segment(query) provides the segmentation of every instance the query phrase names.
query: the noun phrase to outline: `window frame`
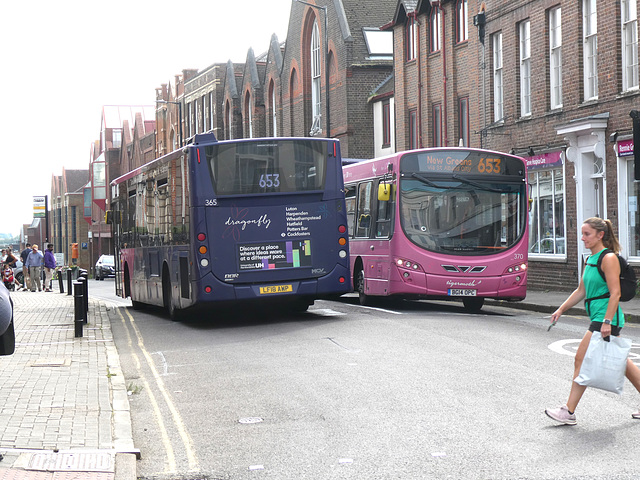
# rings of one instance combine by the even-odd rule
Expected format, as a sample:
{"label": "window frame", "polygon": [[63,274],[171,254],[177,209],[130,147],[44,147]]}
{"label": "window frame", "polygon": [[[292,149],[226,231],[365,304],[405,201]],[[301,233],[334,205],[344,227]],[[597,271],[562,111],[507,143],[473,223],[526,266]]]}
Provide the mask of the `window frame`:
{"label": "window frame", "polygon": [[549,67],[550,109],[555,110],[563,107],[562,72],[562,16],[561,7],[559,6],[550,9],[548,14],[549,26]]}
{"label": "window frame", "polygon": [[322,74],[321,59],[321,45],[319,29],[317,18],[313,21],[310,45],[310,62],[312,109],[312,124],[315,124],[315,118],[322,118],[321,72]]}
{"label": "window frame", "polygon": [[582,6],[583,8],[582,14],[583,24],[583,98],[585,102],[598,99],[598,80],[597,57],[597,0],[583,0]]}
{"label": "window frame", "polygon": [[462,147],[470,147],[470,136],[469,113],[469,97],[467,96],[465,97],[460,97],[458,101],[458,117],[459,123],[458,127],[459,139],[462,140]]}
{"label": "window frame", "polygon": [[458,44],[463,43],[468,41],[468,32],[469,28],[468,13],[468,0],[457,0],[456,9],[456,43]]}
{"label": "window frame", "polygon": [[502,121],[504,117],[504,87],[503,64],[503,49],[502,32],[496,32],[492,37],[493,59],[493,90],[494,122]]}
{"label": "window frame", "polygon": [[419,148],[418,139],[418,128],[417,113],[417,109],[413,108],[415,109],[410,109],[408,113],[409,117],[409,149],[415,149]]}
{"label": "window frame", "polygon": [[640,84],[638,58],[638,30],[637,7],[636,0],[621,0],[621,47],[622,69],[622,91],[625,92],[640,89]]}
{"label": "window frame", "polygon": [[405,56],[406,62],[414,61],[417,57],[417,32],[415,14],[411,14],[407,17],[407,21],[405,25]]}
{"label": "window frame", "polygon": [[433,127],[432,129],[433,135],[432,142],[434,147],[440,147],[443,145],[442,138],[442,105],[439,103],[434,103],[432,106],[432,123]]}
{"label": "window frame", "polygon": [[530,117],[532,114],[531,76],[531,42],[530,31],[531,23],[529,19],[525,19],[518,24],[519,63],[519,70],[520,76],[519,80],[520,86],[520,118]]}
{"label": "window frame", "polygon": [[434,53],[439,52],[442,48],[442,13],[441,9],[437,6],[433,6],[430,16],[429,20],[430,36],[430,53]]}
{"label": "window frame", "polygon": [[389,147],[391,143],[391,118],[390,101],[387,99],[382,102],[382,147],[385,148]]}
{"label": "window frame", "polygon": [[[565,163],[563,160],[562,164],[547,168],[535,169],[530,170],[527,174],[527,181],[531,187],[531,213],[529,223],[529,243],[527,247],[531,258],[554,258],[559,260],[567,258],[567,240],[568,236],[567,219],[567,202],[566,193],[567,187],[566,178]],[[552,227],[551,232],[553,237],[541,237],[540,233],[543,229],[540,206],[541,202],[540,175],[547,172],[551,174],[550,185],[551,183],[551,195],[554,207],[551,212],[552,216],[551,221]],[[553,238],[554,252],[550,253],[546,253],[531,251],[532,247],[537,243],[539,248],[543,241],[548,238]],[[558,195],[556,188],[558,182],[557,177],[558,172],[561,176],[562,186],[562,218],[556,218],[557,216],[555,207]],[[558,231],[555,225],[561,225],[565,239],[564,252],[559,252],[557,247],[558,243],[555,239],[563,237],[558,237]],[[531,177],[535,176],[535,181]],[[533,225],[534,220],[537,225]]]}

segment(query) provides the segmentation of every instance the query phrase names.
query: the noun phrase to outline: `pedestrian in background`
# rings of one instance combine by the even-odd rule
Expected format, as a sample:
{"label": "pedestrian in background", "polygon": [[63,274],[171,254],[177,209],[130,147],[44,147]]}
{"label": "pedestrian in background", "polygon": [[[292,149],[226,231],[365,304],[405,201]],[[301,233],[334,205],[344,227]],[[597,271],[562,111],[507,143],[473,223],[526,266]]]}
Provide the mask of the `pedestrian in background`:
{"label": "pedestrian in background", "polygon": [[6,255],[4,259],[3,260],[3,264],[4,264],[8,265],[11,269],[16,268],[17,264],[16,266],[17,259],[12,253],[12,252],[11,248],[7,248],[6,251]]}
{"label": "pedestrian in background", "polygon": [[27,261],[26,264],[29,270],[30,275],[31,279],[31,292],[35,292],[35,289],[37,285],[38,291],[42,291],[41,282],[41,277],[43,261],[43,254],[38,251],[38,245],[33,243],[31,251],[27,257]]}
{"label": "pedestrian in background", "polygon": [[[610,335],[619,336],[624,323],[624,315],[619,305],[621,293],[620,278],[620,264],[616,255],[621,249],[610,221],[596,217],[592,217],[584,221],[582,228],[582,240],[585,247],[591,251],[591,255],[587,258],[584,271],[578,287],[551,316],[551,322],[555,324],[561,315],[585,298],[595,298],[585,307],[592,321],[579,346],[575,357],[573,379],[578,376],[593,333],[598,330],[605,339]],[[567,425],[576,425],[575,411],[586,387],[572,381],[569,397],[566,404],[556,408],[546,409],[545,413],[554,420]],[[626,376],[640,393],[640,370],[631,360],[627,358]],[[601,267],[605,275],[606,281],[601,276],[597,267],[599,258],[607,249],[612,250],[602,258]],[[640,411],[631,414],[633,419],[640,419]],[[597,298],[608,293],[609,297]]]}
{"label": "pedestrian in background", "polygon": [[31,289],[31,282],[28,267],[26,266],[27,258],[31,250],[31,244],[27,243],[25,249],[20,253],[20,257],[23,264],[23,279],[24,283],[23,288],[26,289]]}
{"label": "pedestrian in background", "polygon": [[2,249],[1,252],[1,257],[0,259],[2,263],[4,263],[6,256],[6,249]]}
{"label": "pedestrian in background", "polygon": [[51,284],[53,273],[56,267],[56,262],[55,257],[53,253],[53,244],[49,243],[45,251],[44,256],[45,279],[44,286],[44,292],[51,292]]}

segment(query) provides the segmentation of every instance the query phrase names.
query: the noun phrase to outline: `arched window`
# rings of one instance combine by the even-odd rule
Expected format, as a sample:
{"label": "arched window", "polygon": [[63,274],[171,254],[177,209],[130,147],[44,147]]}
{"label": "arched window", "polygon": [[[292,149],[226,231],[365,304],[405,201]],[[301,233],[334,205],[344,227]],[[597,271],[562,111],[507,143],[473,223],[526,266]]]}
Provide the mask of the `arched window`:
{"label": "arched window", "polygon": [[312,31],[310,48],[311,72],[312,115],[313,121],[310,133],[312,135],[319,133],[321,129],[320,125],[321,115],[321,55],[320,38],[317,20],[314,20]]}
{"label": "arched window", "polygon": [[272,136],[274,137],[278,136],[277,129],[277,117],[276,94],[275,82],[271,79],[269,87],[269,96],[270,102],[269,109],[269,115],[271,119],[272,129]]}
{"label": "arched window", "polygon": [[245,99],[245,110],[244,114],[246,125],[246,130],[248,133],[248,138],[253,138],[252,119],[251,93],[247,91]]}

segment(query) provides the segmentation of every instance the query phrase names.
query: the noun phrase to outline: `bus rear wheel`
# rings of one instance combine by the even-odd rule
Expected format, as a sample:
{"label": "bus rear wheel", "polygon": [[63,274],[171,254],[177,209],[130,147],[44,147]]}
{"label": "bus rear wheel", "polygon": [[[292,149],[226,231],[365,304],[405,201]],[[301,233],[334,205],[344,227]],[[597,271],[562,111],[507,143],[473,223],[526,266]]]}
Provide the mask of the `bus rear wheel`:
{"label": "bus rear wheel", "polygon": [[463,299],[463,304],[466,309],[473,312],[479,312],[482,308],[484,304],[484,297],[471,297]]}
{"label": "bus rear wheel", "polygon": [[172,297],[172,291],[170,278],[166,264],[163,273],[162,282],[163,304],[168,313],[169,317],[172,321],[177,321],[181,320],[182,315],[182,311],[176,307]]}

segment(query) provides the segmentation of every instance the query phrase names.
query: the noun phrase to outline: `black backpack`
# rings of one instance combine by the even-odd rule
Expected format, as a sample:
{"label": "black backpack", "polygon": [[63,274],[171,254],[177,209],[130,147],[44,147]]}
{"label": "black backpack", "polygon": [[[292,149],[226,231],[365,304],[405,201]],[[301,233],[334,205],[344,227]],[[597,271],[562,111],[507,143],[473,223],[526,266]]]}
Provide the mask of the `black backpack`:
{"label": "black backpack", "polygon": [[[635,273],[624,258],[616,254],[620,264],[620,278],[621,294],[620,301],[624,302],[629,301],[635,297],[637,286],[637,281]],[[602,261],[605,255],[609,253],[613,253],[610,249],[606,249],[600,256],[597,262],[597,269],[603,279],[606,283],[606,278],[601,266]],[[607,294],[589,299],[590,300],[603,298],[607,298],[611,295]]]}

